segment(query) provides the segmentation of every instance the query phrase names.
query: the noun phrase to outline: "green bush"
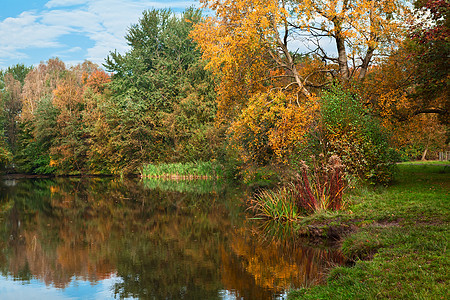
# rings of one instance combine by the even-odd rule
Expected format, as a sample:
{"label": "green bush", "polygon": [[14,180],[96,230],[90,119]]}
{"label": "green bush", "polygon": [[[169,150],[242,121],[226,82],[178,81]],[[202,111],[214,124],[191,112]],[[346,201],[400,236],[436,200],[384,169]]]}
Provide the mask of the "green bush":
{"label": "green bush", "polygon": [[338,85],[334,85],[329,90],[324,92],[321,97],[320,121],[311,134],[311,141],[312,151],[314,154],[321,153],[328,155],[337,154],[342,160],[348,173],[373,183],[386,184],[390,182],[393,178],[395,167],[395,162],[398,158],[395,152],[388,144],[388,133],[384,131],[379,122],[368,110],[363,107],[362,102],[357,95],[351,93]]}

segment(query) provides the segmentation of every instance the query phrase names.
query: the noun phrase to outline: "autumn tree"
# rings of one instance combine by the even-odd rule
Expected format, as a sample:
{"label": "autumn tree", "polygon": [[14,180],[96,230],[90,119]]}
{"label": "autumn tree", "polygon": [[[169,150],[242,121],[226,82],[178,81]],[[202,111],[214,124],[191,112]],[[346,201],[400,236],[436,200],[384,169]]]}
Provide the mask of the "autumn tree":
{"label": "autumn tree", "polygon": [[83,87],[80,80],[79,82],[73,73],[65,77],[53,92],[53,97],[52,104],[57,111],[58,109],[58,115],[56,121],[56,130],[58,134],[53,141],[50,153],[52,157],[53,163],[57,166],[59,170],[85,172],[86,168],[87,152],[88,146],[86,137],[88,136],[87,124],[83,120],[83,113],[85,106],[83,95]]}
{"label": "autumn tree", "polygon": [[92,71],[91,73],[84,71],[82,75],[84,106],[82,113],[83,126],[85,127],[83,137],[84,141],[88,146],[87,153],[89,172],[97,174],[110,174],[115,167],[111,165],[110,154],[108,148],[111,132],[106,120],[110,112],[108,109],[111,95],[108,85],[111,80],[111,75],[98,68]]}
{"label": "autumn tree", "polygon": [[52,105],[57,111],[56,121],[55,127],[56,135],[53,140],[50,152],[52,163],[57,169],[58,173],[73,174],[97,173],[99,170],[92,165],[93,144],[95,143],[95,133],[96,123],[101,115],[99,111],[99,101],[103,99],[96,95],[102,95],[106,90],[106,85],[109,81],[109,76],[95,64],[88,60],[69,69],[53,91]]}
{"label": "autumn tree", "polygon": [[[298,63],[299,44],[306,39],[315,46],[312,51],[324,60],[337,65],[337,71],[342,79],[349,80],[356,72],[360,81],[364,78],[376,52],[382,52],[394,44],[401,31],[400,21],[407,11],[404,1],[398,0],[385,0],[381,1],[363,0],[352,1],[340,0],[317,1],[313,0],[301,1],[261,1],[241,0],[237,1],[221,0],[202,0],[203,5],[215,11],[216,15],[197,25],[193,35],[204,51],[203,57],[209,61],[208,66],[222,77],[221,97],[227,107],[227,98],[247,97],[250,92],[267,84],[267,79],[276,80],[280,88],[286,90],[295,88],[297,95],[309,96],[313,87],[323,84],[323,82],[311,82],[311,75],[320,72],[332,72],[333,66],[319,68],[302,74],[302,65]],[[337,58],[328,53],[321,42],[321,38],[331,38],[335,41]],[[279,85],[286,78],[290,78],[287,84]]]}
{"label": "autumn tree", "polygon": [[22,110],[21,117],[24,122],[32,120],[37,107],[40,101],[47,96],[51,95],[54,90],[66,71],[66,66],[60,59],[54,58],[45,63],[41,63],[27,74],[26,76],[22,93]]}
{"label": "autumn tree", "polygon": [[6,140],[7,143],[12,152],[15,152],[17,144],[18,130],[18,126],[17,126],[22,108],[21,95],[25,77],[32,68],[22,64],[18,64],[8,68],[3,71],[0,71],[0,94],[3,112],[4,122],[4,128]]}
{"label": "autumn tree", "polygon": [[220,79],[220,84],[218,88],[219,103],[219,112],[225,120],[228,117],[234,118],[246,104],[246,100],[256,93],[268,91],[275,87],[292,93],[301,98],[308,97],[311,93],[306,87],[306,76],[301,76],[296,55],[291,52],[288,42],[290,42],[289,31],[285,30],[284,34],[280,32],[279,28],[288,28],[288,21],[289,15],[285,2],[273,1],[202,1],[204,5],[216,11],[216,16],[207,18],[204,22],[198,24],[191,34],[203,50],[203,56],[208,62],[207,67],[213,71]]}
{"label": "autumn tree", "polygon": [[15,156],[15,162],[21,171],[31,173],[45,173],[76,174],[92,172],[89,164],[91,156],[92,137],[95,126],[95,121],[98,114],[97,104],[91,95],[104,91],[103,84],[107,82],[108,75],[102,71],[98,66],[88,61],[70,68],[66,68],[65,64],[58,59],[51,59],[46,63],[42,63],[29,72],[24,81],[24,86],[20,98],[22,106],[19,120],[20,128],[18,150]]}
{"label": "autumn tree", "polygon": [[415,107],[414,115],[425,113],[434,113],[439,115],[439,119],[445,124],[450,124],[450,90],[448,87],[450,79],[449,71],[450,69],[450,3],[446,0],[419,0],[415,2],[417,13],[422,21],[412,26],[406,43],[405,50],[408,54],[408,58],[412,67],[408,71],[411,73],[414,85],[411,94],[411,99],[416,103]]}
{"label": "autumn tree", "polygon": [[55,58],[41,63],[35,67],[26,75],[21,95],[21,109],[19,121],[20,127],[20,132],[18,138],[18,144],[14,159],[20,171],[30,173],[52,173],[56,169],[50,165],[50,150],[53,140],[56,135],[56,121],[57,111],[52,103],[53,95],[53,91],[57,86],[67,71],[65,64],[59,59]]}
{"label": "autumn tree", "polygon": [[[355,91],[364,101],[366,106],[371,109],[371,113],[376,115],[383,120],[383,126],[393,133],[391,141],[393,146],[398,149],[404,159],[417,159],[435,156],[437,151],[445,149],[445,141],[448,140],[449,104],[448,84],[449,78],[448,72],[449,66],[449,29],[448,18],[449,6],[448,1],[416,1],[416,23],[410,26],[407,37],[391,55],[387,56],[378,64],[372,67],[363,85],[358,85]],[[417,19],[422,21],[417,23]]]}
{"label": "autumn tree", "polygon": [[[406,0],[383,0],[379,1],[369,0],[307,0],[305,1],[294,1],[293,8],[296,14],[292,23],[294,27],[310,34],[312,41],[316,48],[311,49],[319,54],[323,59],[337,64],[339,73],[343,80],[348,80],[357,75],[358,80],[363,80],[373,60],[375,54],[385,54],[395,47],[402,36],[403,23],[409,15],[409,11]],[[333,56],[328,53],[321,42],[323,37],[332,39],[335,43],[337,56]]]}
{"label": "autumn tree", "polygon": [[[376,54],[384,53],[394,46],[401,31],[400,21],[407,11],[405,2],[397,0],[375,1],[364,0],[356,1],[339,1],[335,0],[323,1],[298,1],[202,0],[203,5],[213,10],[215,15],[196,25],[192,35],[203,50],[203,56],[208,62],[207,67],[214,72],[219,79],[218,93],[219,119],[231,125],[230,132],[238,143],[237,148],[246,148],[247,157],[254,156],[259,150],[261,155],[275,153],[282,160],[305,142],[306,134],[314,120],[315,112],[311,108],[317,108],[317,98],[313,95],[320,95],[322,89],[336,79],[345,81],[363,81]],[[326,39],[335,41],[336,57],[329,53],[324,47]],[[309,48],[309,54],[303,53],[299,45],[306,41]]]}
{"label": "autumn tree", "polygon": [[[296,126],[292,121],[301,115],[295,116],[294,107],[303,104],[311,108],[314,99],[309,88],[315,85],[311,81],[316,78],[305,76],[305,61],[309,59],[292,53],[288,43],[290,38],[288,32],[282,33],[278,29],[283,24],[288,26],[289,12],[277,1],[204,1],[204,4],[216,11],[216,17],[212,17],[197,25],[191,34],[203,50],[203,56],[208,62],[207,67],[219,78],[218,93],[218,122],[231,127],[230,132],[243,159],[260,163],[267,162],[274,158],[292,146],[285,144],[292,141],[293,126]],[[303,130],[300,125],[307,124],[311,118],[304,113],[303,116],[307,118],[297,123],[297,142],[301,137]],[[286,109],[288,105],[294,110]]]}

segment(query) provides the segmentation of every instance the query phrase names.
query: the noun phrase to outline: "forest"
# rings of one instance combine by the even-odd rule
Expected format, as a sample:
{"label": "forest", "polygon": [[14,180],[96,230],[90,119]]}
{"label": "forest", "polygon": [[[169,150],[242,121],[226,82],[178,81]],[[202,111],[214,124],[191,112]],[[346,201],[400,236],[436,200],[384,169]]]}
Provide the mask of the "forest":
{"label": "forest", "polygon": [[[0,165],[5,172],[63,175],[124,175],[139,174],[145,166],[170,163],[216,162],[231,171],[225,173],[248,182],[301,170],[302,164],[325,163],[336,154],[345,166],[345,173],[373,183],[387,184],[391,181],[395,162],[420,159],[436,159],[438,151],[448,150],[449,98],[449,2],[444,0],[418,0],[412,5],[402,0],[314,1],[295,1],[201,0],[210,13],[202,15],[202,10],[191,8],[179,15],[169,10],[151,9],[143,12],[138,22],[130,27],[126,36],[130,50],[123,54],[112,50],[101,67],[90,62],[68,67],[57,57],[35,66],[15,65],[0,71]],[[300,52],[298,44],[307,41],[309,51]],[[333,46],[332,52],[323,46],[323,39]]]}

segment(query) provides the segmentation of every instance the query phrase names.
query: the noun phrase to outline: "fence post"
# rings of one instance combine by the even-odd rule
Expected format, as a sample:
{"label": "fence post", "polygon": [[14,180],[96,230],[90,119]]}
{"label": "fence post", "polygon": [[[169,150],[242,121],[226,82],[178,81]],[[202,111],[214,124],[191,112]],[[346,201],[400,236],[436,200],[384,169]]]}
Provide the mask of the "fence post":
{"label": "fence post", "polygon": [[450,151],[447,151],[443,152],[439,152],[439,161],[449,161],[450,159]]}

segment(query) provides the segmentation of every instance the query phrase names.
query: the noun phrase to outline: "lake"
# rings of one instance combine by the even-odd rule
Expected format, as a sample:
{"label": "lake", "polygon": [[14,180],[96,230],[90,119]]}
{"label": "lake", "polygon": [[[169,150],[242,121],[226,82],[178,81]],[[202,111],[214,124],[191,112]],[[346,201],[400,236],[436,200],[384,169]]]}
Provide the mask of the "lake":
{"label": "lake", "polygon": [[105,178],[3,179],[0,184],[0,299],[242,299],[285,299],[288,289],[321,282],[330,265],[343,263],[342,256],[332,249],[308,247],[297,241],[281,241],[263,233],[259,224],[247,218],[244,204],[249,192],[212,181],[198,181],[194,182]]}

